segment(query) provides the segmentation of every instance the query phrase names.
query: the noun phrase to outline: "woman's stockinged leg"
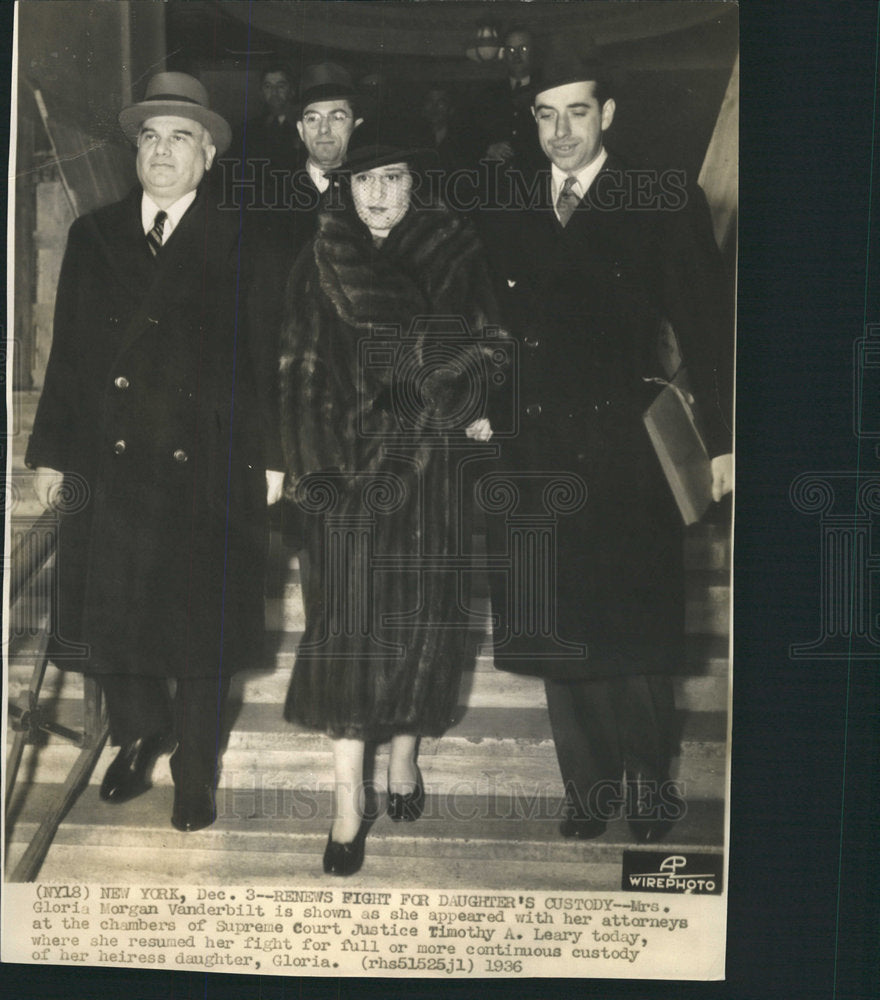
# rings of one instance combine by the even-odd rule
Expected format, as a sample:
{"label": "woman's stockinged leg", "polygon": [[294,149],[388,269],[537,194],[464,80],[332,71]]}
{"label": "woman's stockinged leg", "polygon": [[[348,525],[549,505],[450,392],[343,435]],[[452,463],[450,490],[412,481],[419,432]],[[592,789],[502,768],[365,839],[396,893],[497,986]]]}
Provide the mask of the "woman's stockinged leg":
{"label": "woman's stockinged leg", "polygon": [[363,777],[364,755],[364,741],[355,739],[334,739],[333,744],[335,788],[334,806],[335,810],[332,832],[332,839],[338,843],[351,843],[357,835],[362,823],[364,810],[364,788]]}
{"label": "woman's stockinged leg", "polygon": [[418,747],[418,736],[401,734],[392,739],[389,767],[387,812],[393,822],[412,822],[418,819],[422,814],[425,802],[425,792],[420,772],[416,762]]}
{"label": "woman's stockinged leg", "polygon": [[390,754],[388,774],[388,791],[400,794],[412,793],[416,788],[418,780],[418,772],[416,764],[416,756],[419,736],[410,734],[398,734],[391,739]]}

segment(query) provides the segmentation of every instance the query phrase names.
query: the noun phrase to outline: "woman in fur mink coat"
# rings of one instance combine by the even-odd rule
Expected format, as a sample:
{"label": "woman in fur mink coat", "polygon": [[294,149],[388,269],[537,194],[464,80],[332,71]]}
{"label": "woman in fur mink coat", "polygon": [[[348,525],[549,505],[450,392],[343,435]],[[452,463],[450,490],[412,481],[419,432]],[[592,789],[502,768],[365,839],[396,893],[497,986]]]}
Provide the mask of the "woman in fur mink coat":
{"label": "woman in fur mink coat", "polygon": [[449,569],[448,558],[470,550],[461,471],[484,451],[491,430],[485,415],[485,371],[480,335],[496,315],[482,247],[469,223],[439,205],[419,207],[411,203],[412,163],[422,152],[365,132],[366,138],[351,147],[347,175],[340,179],[339,194],[321,214],[315,241],[300,257],[291,274],[281,356],[282,436],[288,473],[288,492],[307,514],[308,571],[305,576],[306,629],[298,652],[285,710],[287,718],[324,731],[333,739],[336,786],[335,816],[324,857],[324,871],[345,876],[358,870],[363,860],[363,762],[365,741],[391,741],[388,812],[393,820],[415,820],[421,813],[425,792],[415,760],[419,735],[441,735],[453,720],[461,674],[468,656],[467,573]]}

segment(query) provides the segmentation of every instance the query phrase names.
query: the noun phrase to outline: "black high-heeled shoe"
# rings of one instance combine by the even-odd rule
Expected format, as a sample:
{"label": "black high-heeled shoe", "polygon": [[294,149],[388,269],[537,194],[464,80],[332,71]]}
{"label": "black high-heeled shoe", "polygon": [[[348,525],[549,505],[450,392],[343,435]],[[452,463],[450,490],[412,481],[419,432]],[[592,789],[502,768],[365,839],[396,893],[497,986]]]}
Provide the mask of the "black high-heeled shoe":
{"label": "black high-heeled shoe", "polygon": [[354,840],[350,843],[340,843],[332,840],[332,828],[329,836],[323,859],[323,869],[325,873],[340,876],[347,876],[355,874],[362,866],[364,860],[366,831],[366,825],[362,824]]}
{"label": "black high-heeled shoe", "polygon": [[421,771],[416,766],[417,776],[415,789],[409,793],[401,793],[389,792],[387,812],[393,822],[413,822],[419,819],[423,812],[425,801],[425,794]]}

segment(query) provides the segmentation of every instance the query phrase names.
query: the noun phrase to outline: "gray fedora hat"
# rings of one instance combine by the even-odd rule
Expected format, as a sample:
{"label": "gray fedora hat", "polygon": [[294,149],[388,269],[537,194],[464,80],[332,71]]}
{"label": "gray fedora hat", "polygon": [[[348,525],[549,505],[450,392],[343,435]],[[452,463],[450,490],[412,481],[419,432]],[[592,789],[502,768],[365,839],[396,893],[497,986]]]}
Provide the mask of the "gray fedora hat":
{"label": "gray fedora hat", "polygon": [[190,75],[178,72],[162,72],[152,77],[147,86],[145,96],[143,100],[122,110],[117,118],[123,131],[132,142],[136,142],[143,121],[156,116],[175,116],[194,120],[209,132],[219,155],[227,150],[231,141],[231,130],[229,124],[218,114],[210,109],[207,91],[201,82]]}

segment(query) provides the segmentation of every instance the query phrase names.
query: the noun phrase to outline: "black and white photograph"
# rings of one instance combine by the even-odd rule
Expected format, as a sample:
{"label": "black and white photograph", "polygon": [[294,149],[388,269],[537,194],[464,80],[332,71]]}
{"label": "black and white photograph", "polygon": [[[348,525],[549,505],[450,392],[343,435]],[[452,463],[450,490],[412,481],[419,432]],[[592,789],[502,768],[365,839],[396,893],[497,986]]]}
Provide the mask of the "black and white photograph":
{"label": "black and white photograph", "polygon": [[739,6],[729,2],[89,2],[21,0],[16,6],[10,168],[5,605],[4,961],[295,976],[545,977],[722,980],[725,968],[730,792],[739,133]]}

